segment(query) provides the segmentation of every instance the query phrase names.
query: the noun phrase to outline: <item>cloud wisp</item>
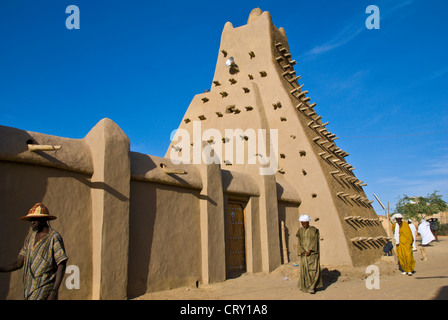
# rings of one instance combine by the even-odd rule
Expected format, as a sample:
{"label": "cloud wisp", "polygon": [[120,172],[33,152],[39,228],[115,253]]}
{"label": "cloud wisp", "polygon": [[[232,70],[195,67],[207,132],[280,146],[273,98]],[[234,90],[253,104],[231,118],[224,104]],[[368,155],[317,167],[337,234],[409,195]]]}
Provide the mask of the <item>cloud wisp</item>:
{"label": "cloud wisp", "polygon": [[[358,15],[352,18],[350,23],[346,26],[337,34],[333,38],[322,44],[317,46],[306,52],[299,58],[302,60],[311,60],[324,53],[329,52],[342,46],[348,43],[354,39],[363,32],[367,30],[364,22],[367,16],[363,12],[363,15]],[[395,6],[383,13],[381,11],[380,17],[382,21],[391,17],[393,13],[406,7],[418,0],[409,0],[401,3]],[[408,12],[400,17],[402,18],[410,14],[410,12]]]}
{"label": "cloud wisp", "polygon": [[315,47],[303,55],[302,59],[304,60],[312,58],[329,51],[333,50],[346,44],[352,40],[360,34],[365,28],[361,28],[357,27],[352,24],[352,25],[347,26],[337,35],[332,39],[321,45]]}

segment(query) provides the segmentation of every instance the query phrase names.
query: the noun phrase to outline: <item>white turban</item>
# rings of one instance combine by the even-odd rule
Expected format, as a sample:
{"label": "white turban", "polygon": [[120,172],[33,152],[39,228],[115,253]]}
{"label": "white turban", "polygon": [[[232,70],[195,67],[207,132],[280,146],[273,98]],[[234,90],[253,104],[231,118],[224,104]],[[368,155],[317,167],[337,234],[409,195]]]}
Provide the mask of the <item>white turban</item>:
{"label": "white turban", "polygon": [[311,218],[307,215],[301,215],[299,219],[300,222],[307,222],[311,221]]}
{"label": "white turban", "polygon": [[396,221],[396,218],[403,218],[403,216],[402,215],[398,213],[399,214],[395,214],[392,216],[392,220],[395,221]]}

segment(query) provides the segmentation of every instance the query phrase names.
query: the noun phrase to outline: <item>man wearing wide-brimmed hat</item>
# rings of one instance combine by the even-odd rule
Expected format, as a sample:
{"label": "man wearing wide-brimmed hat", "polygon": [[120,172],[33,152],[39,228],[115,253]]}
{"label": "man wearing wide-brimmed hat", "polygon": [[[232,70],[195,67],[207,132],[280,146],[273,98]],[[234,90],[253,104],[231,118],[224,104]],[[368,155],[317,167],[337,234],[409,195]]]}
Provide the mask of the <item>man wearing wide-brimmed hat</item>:
{"label": "man wearing wide-brimmed hat", "polygon": [[50,227],[48,221],[56,219],[56,217],[49,214],[48,208],[41,203],[36,203],[29,211],[27,215],[20,218],[23,221],[30,221],[32,232],[25,242],[24,246],[20,252],[16,262],[5,266],[0,266],[0,272],[9,272],[24,268],[23,276],[24,286],[24,298],[27,300],[53,300],[57,299],[58,290],[65,272],[66,262],[68,258],[66,254],[62,237],[57,231]]}

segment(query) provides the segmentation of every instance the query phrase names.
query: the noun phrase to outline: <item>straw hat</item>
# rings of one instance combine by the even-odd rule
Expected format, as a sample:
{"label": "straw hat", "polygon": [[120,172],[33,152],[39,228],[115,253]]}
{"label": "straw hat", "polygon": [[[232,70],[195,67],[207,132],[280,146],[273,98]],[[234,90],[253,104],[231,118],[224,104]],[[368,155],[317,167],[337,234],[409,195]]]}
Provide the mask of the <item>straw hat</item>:
{"label": "straw hat", "polygon": [[19,218],[23,221],[28,220],[31,218],[41,218],[49,220],[55,220],[56,218],[55,216],[51,216],[47,207],[41,203],[36,203],[29,211],[27,215]]}

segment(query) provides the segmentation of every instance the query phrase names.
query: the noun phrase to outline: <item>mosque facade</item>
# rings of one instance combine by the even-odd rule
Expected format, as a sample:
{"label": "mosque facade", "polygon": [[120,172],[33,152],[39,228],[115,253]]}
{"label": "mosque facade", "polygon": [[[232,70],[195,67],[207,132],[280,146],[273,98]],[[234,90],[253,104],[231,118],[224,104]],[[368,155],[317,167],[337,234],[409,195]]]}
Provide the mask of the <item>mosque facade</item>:
{"label": "mosque facade", "polygon": [[[210,90],[194,96],[163,158],[131,151],[129,138],[111,119],[103,119],[82,139],[66,138],[0,126],[0,195],[4,210],[0,216],[5,232],[0,233],[2,244],[1,264],[16,257],[29,230],[28,225],[17,220],[37,202],[43,202],[58,219],[51,222],[53,227],[62,234],[69,258],[68,265],[76,266],[79,271],[79,289],[69,289],[63,284],[60,290],[60,299],[123,299],[136,297],[145,293],[201,284],[218,282],[247,273],[270,272],[283,264],[297,261],[297,233],[301,213],[312,217],[311,223],[320,230],[321,264],[335,266],[358,266],[369,265],[382,256],[387,235],[363,189],[364,183],[355,176],[354,167],[345,160],[350,154],[336,146],[338,137],[328,129],[328,125],[296,72],[284,28],[274,26],[269,12],[254,9],[250,14],[247,24],[236,28],[228,21],[224,26],[215,71]],[[0,277],[0,299],[21,299],[23,290],[21,275],[19,271]]]}

